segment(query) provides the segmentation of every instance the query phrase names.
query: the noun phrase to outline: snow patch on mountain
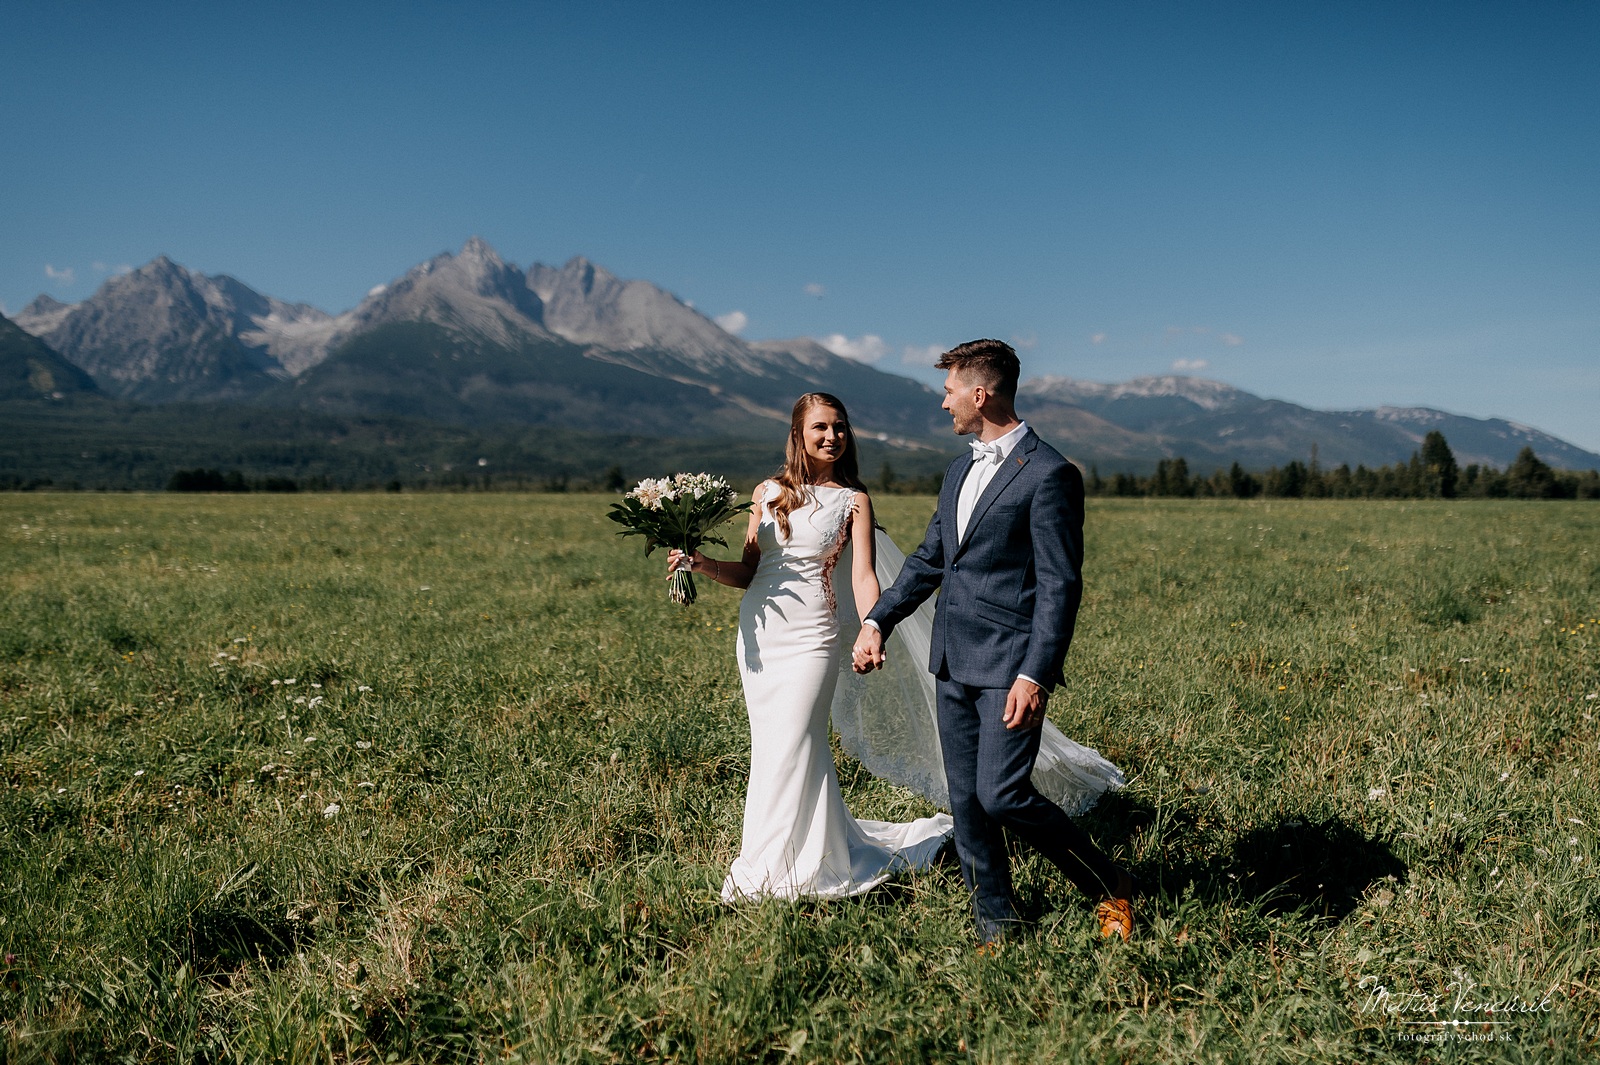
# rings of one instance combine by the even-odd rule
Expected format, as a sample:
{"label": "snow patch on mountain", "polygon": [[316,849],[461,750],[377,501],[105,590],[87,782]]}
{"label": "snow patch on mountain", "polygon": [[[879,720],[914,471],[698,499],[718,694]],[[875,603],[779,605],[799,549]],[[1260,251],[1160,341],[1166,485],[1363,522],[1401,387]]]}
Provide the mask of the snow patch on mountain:
{"label": "snow patch on mountain", "polygon": [[1119,383],[1100,383],[1059,376],[1044,376],[1027,380],[1018,387],[1021,395],[1077,404],[1087,400],[1104,402],[1130,398],[1153,398],[1174,397],[1187,400],[1208,411],[1222,409],[1257,397],[1219,381],[1182,375],[1157,375],[1141,377]]}

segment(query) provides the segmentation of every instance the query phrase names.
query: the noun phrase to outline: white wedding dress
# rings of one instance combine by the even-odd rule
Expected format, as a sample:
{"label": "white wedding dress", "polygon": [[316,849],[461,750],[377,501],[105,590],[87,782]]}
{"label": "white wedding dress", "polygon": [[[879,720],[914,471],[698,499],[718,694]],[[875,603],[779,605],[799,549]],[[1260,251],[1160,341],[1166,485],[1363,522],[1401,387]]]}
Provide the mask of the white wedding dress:
{"label": "white wedding dress", "polygon": [[[856,494],[849,488],[811,487],[809,503],[790,512],[791,534],[784,538],[765,502],[760,504],[760,564],[741,603],[737,655],[751,725],[752,751],[741,850],[724,883],[723,899],[808,896],[839,897],[868,891],[902,869],[927,867],[954,830],[948,813],[901,824],[854,819],[842,801],[829,743],[829,716],[847,750],[874,774],[918,793],[943,809],[949,805],[938,733],[933,680],[926,670],[934,604],[930,601],[895,627],[888,644],[886,668],[865,676],[853,673],[846,649],[859,628],[851,577],[852,553],[847,537]],[[1071,816],[1089,809],[1105,791],[1122,787],[1123,773],[1095,751],[1073,742],[1046,720],[1032,780],[1038,790]],[[881,586],[887,588],[898,574],[905,557],[881,529],[875,535],[875,571]]]}
{"label": "white wedding dress", "polygon": [[[767,504],[762,502],[758,535],[762,558],[741,603],[737,655],[751,726],[752,749],[741,849],[722,887],[723,899],[775,897],[840,897],[862,893],[884,882],[897,870],[928,866],[954,828],[947,813],[901,824],[854,819],[842,800],[829,741],[829,717],[841,671],[849,668],[842,637],[832,572],[840,562],[856,493],[848,488],[812,487],[809,502],[790,513],[791,534],[784,538]],[[836,584],[850,585],[847,557]]]}

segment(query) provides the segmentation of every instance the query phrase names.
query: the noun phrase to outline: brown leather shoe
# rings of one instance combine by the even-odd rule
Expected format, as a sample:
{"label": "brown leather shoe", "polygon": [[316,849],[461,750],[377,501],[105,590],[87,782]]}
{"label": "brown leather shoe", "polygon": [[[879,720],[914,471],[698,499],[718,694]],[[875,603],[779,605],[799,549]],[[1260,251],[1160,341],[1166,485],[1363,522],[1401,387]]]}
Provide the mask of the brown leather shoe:
{"label": "brown leather shoe", "polygon": [[1095,915],[1100,925],[1100,934],[1104,940],[1116,935],[1120,935],[1124,942],[1130,940],[1133,927],[1133,914],[1131,902],[1124,898],[1110,898],[1099,903],[1095,909]]}

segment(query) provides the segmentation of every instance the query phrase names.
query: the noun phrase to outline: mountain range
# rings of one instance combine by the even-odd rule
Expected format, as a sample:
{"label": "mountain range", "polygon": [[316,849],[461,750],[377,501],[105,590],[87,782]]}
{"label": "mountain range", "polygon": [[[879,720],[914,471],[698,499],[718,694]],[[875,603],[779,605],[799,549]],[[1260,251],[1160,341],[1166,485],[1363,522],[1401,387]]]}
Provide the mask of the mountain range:
{"label": "mountain range", "polygon": [[[800,393],[822,389],[843,397],[859,429],[891,452],[950,453],[955,444],[936,392],[916,381],[841,357],[812,339],[749,341],[733,335],[673,295],[644,280],[622,280],[586,259],[519,269],[476,236],[455,253],[439,254],[372,292],[341,315],[263,295],[233,277],[197,274],[163,256],[106,282],[84,301],[69,305],[42,295],[0,328],[0,400],[55,403],[92,392],[126,404],[264,408],[335,417],[390,417],[466,429],[517,425],[680,439],[726,438],[781,443],[791,404]],[[1162,458],[1183,455],[1197,471],[1235,461],[1254,469],[1317,457],[1324,465],[1404,462],[1431,428],[1444,432],[1461,462],[1505,466],[1526,445],[1555,467],[1600,467],[1600,456],[1525,426],[1498,419],[1472,419],[1426,408],[1318,411],[1194,377],[1162,376],[1109,385],[1047,376],[1023,381],[1018,408],[1040,431],[1074,459],[1109,470],[1147,468]]]}

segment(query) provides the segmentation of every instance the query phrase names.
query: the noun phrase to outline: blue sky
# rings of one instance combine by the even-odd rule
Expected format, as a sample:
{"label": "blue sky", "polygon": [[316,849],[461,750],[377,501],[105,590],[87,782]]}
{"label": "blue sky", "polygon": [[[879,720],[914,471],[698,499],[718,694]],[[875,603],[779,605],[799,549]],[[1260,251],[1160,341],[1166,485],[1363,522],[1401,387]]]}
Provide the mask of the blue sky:
{"label": "blue sky", "polygon": [[228,273],[268,294],[340,311],[418,261],[478,234],[519,265],[584,255],[623,276],[652,279],[712,315],[743,315],[746,338],[814,335],[907,373],[931,350],[985,334],[1017,341],[1027,371],[1110,381],[1178,369],[1315,407],[1421,404],[1522,421],[1600,451],[1600,44],[1600,5],[1591,3],[753,4],[47,4],[9,0],[0,63],[6,154],[0,166],[0,304],[13,314],[38,292],[79,300],[113,270],[163,254],[204,273]]}

